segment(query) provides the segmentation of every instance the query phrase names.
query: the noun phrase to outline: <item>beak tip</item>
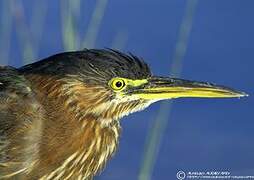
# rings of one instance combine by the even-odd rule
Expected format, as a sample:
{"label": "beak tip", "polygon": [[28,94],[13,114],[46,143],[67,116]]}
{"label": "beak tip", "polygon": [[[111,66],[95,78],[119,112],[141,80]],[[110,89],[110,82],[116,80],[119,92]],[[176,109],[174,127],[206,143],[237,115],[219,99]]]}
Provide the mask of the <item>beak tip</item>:
{"label": "beak tip", "polygon": [[244,92],[239,92],[238,95],[238,97],[248,97],[250,95]]}
{"label": "beak tip", "polygon": [[248,97],[250,95],[245,93],[244,92],[243,97]]}

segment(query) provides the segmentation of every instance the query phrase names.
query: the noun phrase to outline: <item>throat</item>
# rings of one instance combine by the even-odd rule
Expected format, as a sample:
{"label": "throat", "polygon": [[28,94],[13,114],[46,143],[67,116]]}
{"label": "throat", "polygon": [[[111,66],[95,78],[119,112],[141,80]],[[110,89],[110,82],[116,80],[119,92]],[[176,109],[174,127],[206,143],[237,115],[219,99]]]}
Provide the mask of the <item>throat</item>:
{"label": "throat", "polygon": [[118,121],[111,121],[110,120],[111,124],[106,126],[102,122],[104,120],[94,119],[89,119],[88,117],[83,121],[82,130],[83,132],[81,133],[79,138],[81,139],[80,145],[81,145],[78,151],[76,151],[80,156],[76,158],[77,166],[79,170],[85,177],[94,176],[97,172],[102,170],[106,163],[112,156],[115,152],[118,146],[120,130],[120,126]]}
{"label": "throat", "polygon": [[[115,122],[109,126],[102,125],[100,120],[92,118],[93,117],[86,116],[86,119],[83,119],[82,126],[80,126],[79,133],[75,127],[76,132],[69,136],[66,142],[59,146],[63,149],[62,153],[55,156],[53,161],[53,157],[48,161],[44,163],[47,167],[49,162],[58,162],[54,169],[50,169],[46,175],[44,174],[45,177],[50,177],[61,176],[60,179],[67,176],[74,177],[80,176],[89,178],[94,176],[103,169],[108,161],[112,157],[116,150],[118,146],[119,139],[119,135],[121,130],[119,123]],[[45,158],[47,158],[47,154]]]}

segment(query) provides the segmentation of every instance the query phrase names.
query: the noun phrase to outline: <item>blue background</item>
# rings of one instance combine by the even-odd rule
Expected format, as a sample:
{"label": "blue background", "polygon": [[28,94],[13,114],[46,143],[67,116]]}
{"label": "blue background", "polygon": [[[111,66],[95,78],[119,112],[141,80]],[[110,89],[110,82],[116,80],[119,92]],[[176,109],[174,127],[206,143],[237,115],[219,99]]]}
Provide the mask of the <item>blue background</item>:
{"label": "blue background", "polygon": [[[228,171],[235,175],[254,175],[254,108],[253,88],[254,46],[254,0],[199,0],[194,13],[192,27],[187,44],[186,54],[183,59],[183,69],[181,77],[187,79],[213,82],[244,91],[251,95],[247,98],[235,99],[178,99],[173,102],[172,112],[168,118],[168,122],[160,144],[151,179],[176,179],[176,173],[180,170],[187,171]],[[96,48],[112,47],[114,41],[118,42],[119,48],[125,52],[131,52],[136,55],[144,58],[156,75],[168,76],[174,54],[180,27],[186,8],[186,0],[130,0],[126,1],[108,0],[95,43]],[[62,6],[60,1],[40,0],[12,1],[9,13],[6,7],[7,0],[2,0],[0,4],[1,13],[0,28],[0,64],[8,64],[18,67],[27,62],[35,61],[65,50],[62,37],[63,25],[61,18]],[[123,131],[119,150],[101,174],[97,179],[106,180],[124,179],[129,180],[138,178],[144,154],[146,137],[150,132],[160,107],[160,102],[152,105],[144,111],[130,115],[122,120]],[[74,16],[74,25],[77,36],[76,42],[83,41],[97,1],[85,0],[80,3],[80,13]],[[38,20],[33,21],[34,13],[42,8],[46,8],[43,22]],[[36,46],[36,52],[31,56],[24,55],[25,46],[30,43],[32,51]],[[11,20],[10,30],[5,29]],[[78,49],[82,47],[78,44],[72,49]],[[37,35],[40,30],[42,35]]]}

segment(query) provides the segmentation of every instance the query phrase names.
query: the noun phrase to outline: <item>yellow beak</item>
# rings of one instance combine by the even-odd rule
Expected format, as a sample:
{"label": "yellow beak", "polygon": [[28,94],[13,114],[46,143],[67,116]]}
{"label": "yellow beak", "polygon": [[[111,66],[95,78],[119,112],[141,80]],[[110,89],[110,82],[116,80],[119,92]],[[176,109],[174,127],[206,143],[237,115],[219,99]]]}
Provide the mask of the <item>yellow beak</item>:
{"label": "yellow beak", "polygon": [[203,82],[192,81],[174,78],[155,77],[151,77],[153,78],[148,79],[147,83],[142,86],[138,88],[133,89],[131,93],[139,96],[140,98],[150,100],[156,100],[176,98],[185,97],[190,97],[211,98],[224,98],[239,97],[248,96],[246,93],[237,91],[223,86],[219,86],[211,83]]}

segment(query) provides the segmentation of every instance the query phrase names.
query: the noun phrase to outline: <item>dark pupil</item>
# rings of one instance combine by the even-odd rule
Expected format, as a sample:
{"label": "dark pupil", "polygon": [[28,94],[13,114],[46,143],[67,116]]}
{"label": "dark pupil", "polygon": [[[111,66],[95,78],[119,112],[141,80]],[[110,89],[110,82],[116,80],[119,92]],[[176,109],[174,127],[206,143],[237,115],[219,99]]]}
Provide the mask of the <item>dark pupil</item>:
{"label": "dark pupil", "polygon": [[121,86],[122,88],[122,82],[118,81],[117,83],[116,81],[116,87],[120,88]]}

